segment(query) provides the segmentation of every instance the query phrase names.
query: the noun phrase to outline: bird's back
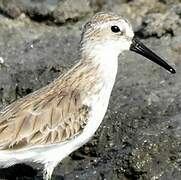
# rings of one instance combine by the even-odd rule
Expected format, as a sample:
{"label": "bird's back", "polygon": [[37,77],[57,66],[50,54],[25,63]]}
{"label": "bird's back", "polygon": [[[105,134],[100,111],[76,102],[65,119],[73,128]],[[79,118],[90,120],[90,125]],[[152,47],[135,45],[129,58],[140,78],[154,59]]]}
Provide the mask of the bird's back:
{"label": "bird's back", "polygon": [[[83,100],[85,97],[88,90],[92,90],[95,79],[90,80],[88,75],[93,69],[87,69],[88,74],[85,73],[86,68],[82,68],[82,72],[77,73],[77,69],[79,69],[81,65],[79,65],[69,71],[66,75],[62,76],[49,85],[13,103],[0,112],[0,150],[13,150],[36,146],[39,145],[46,145],[60,143],[65,141],[71,138],[80,133],[86,124],[89,108],[87,105],[83,104]],[[91,86],[87,87],[82,84],[83,81],[93,81]]]}

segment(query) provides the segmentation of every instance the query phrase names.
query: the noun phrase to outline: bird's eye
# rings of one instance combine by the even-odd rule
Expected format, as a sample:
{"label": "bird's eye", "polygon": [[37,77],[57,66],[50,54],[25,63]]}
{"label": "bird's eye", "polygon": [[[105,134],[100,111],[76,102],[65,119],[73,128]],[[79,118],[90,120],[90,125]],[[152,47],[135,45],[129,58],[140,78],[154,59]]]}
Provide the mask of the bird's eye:
{"label": "bird's eye", "polygon": [[120,28],[117,26],[112,26],[111,28],[112,32],[116,33],[119,32],[120,32]]}

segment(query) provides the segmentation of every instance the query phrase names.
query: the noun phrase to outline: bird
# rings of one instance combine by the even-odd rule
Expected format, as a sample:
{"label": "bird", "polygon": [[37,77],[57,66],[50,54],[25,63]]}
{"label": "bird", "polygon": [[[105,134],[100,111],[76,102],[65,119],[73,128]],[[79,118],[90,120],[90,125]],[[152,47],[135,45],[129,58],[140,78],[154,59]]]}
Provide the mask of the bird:
{"label": "bird", "polygon": [[172,74],[176,73],[175,69],[170,66],[161,58],[143,44],[134,34],[132,26],[126,18],[112,12],[98,12],[92,16],[84,26],[82,32],[80,44],[80,60],[71,69],[61,75],[46,86],[17,100],[0,111],[0,167],[5,168],[16,164],[25,163],[39,163],[43,165],[43,180],[50,180],[54,169],[63,159],[83,145],[91,139],[103,120],[105,114],[108,106],[111,93],[114,85],[118,67],[118,58],[121,53],[128,50],[135,52],[158,64]]}

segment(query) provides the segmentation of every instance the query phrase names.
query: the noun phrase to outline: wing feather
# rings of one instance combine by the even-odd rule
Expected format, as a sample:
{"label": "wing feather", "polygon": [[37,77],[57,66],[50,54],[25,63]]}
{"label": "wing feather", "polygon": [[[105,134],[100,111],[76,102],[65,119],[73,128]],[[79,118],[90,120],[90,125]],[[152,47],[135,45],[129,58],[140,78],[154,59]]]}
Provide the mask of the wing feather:
{"label": "wing feather", "polygon": [[71,91],[70,89],[65,91],[65,90],[58,93],[54,92],[54,93],[45,92],[42,94],[37,93],[27,97],[23,98],[9,106],[5,110],[0,112],[0,149],[16,149],[25,147],[30,146],[35,146],[41,144],[51,144],[60,143],[69,139],[80,133],[86,124],[88,117],[88,107],[82,104],[81,98],[79,92],[75,89]]}

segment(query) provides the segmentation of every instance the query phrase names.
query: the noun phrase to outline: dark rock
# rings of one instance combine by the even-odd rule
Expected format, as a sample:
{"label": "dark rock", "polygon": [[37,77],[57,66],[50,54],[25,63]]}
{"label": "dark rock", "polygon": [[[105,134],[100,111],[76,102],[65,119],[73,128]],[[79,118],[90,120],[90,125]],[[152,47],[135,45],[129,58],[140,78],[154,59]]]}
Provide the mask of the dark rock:
{"label": "dark rock", "polygon": [[20,179],[29,180],[34,179],[37,175],[36,169],[35,171],[32,167],[31,167],[24,164],[18,164],[7,168],[1,169],[0,170],[0,179],[3,180],[1,179],[15,180],[13,179],[20,180]]}

